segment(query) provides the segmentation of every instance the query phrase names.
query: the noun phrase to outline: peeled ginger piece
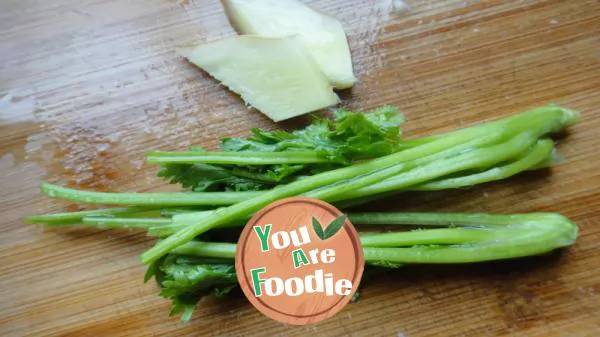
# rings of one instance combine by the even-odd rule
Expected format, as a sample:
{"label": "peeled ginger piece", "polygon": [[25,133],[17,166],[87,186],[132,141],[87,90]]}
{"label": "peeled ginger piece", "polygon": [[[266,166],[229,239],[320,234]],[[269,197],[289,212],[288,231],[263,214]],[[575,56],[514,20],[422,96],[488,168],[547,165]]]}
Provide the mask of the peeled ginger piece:
{"label": "peeled ginger piece", "polygon": [[204,70],[240,96],[249,105],[257,109],[276,122],[287,119],[337,104],[339,100],[328,80],[314,60],[304,47],[301,41],[295,37],[275,38],[268,38],[252,36],[235,36],[211,43],[197,46],[180,48],[178,52],[192,63]]}
{"label": "peeled ginger piece", "polygon": [[222,0],[225,10],[230,22],[240,34],[248,34],[266,37],[279,37],[293,35],[298,36],[336,89],[345,89],[353,86],[356,81],[353,71],[350,51],[345,33],[341,22],[336,18],[325,13],[320,12],[296,0]]}

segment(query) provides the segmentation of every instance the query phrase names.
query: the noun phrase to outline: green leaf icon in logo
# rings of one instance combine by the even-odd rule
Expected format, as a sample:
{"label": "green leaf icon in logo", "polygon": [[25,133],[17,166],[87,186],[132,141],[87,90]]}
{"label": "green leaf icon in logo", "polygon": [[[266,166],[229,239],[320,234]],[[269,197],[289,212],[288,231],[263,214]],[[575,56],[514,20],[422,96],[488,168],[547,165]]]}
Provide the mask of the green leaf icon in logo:
{"label": "green leaf icon in logo", "polygon": [[334,236],[343,226],[346,220],[346,215],[341,215],[335,219],[327,226],[325,230],[323,230],[323,227],[318,220],[314,216],[312,219],[312,225],[314,230],[318,237],[322,240],[326,240]]}
{"label": "green leaf icon in logo", "polygon": [[345,215],[341,215],[332,221],[327,227],[324,234],[325,239],[327,239],[334,236],[342,227],[346,220],[346,216]]}
{"label": "green leaf icon in logo", "polygon": [[318,237],[322,240],[324,240],[324,232],[322,227],[319,221],[314,217],[312,217],[312,225],[315,232]]}

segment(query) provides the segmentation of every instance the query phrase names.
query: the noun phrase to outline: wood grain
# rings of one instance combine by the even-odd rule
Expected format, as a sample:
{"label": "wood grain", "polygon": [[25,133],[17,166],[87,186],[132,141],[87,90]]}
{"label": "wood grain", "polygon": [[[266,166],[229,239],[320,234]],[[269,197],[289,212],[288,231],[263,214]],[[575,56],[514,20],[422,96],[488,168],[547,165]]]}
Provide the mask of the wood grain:
{"label": "wood grain", "polygon": [[552,102],[582,111],[583,119],[558,145],[564,160],[554,168],[463,191],[406,194],[374,207],[384,209],[507,212],[558,211],[576,221],[582,232],[576,246],[549,256],[506,262],[454,267],[411,267],[385,273],[367,282],[360,301],[347,307],[335,317],[314,326],[290,328],[267,319],[250,306],[241,294],[227,300],[205,299],[200,304],[194,320],[187,325],[167,316],[169,304],[158,296],[155,284],[143,284],[139,254],[152,243],[144,236],[128,232],[75,230],[47,231],[21,223],[22,216],[81,207],[42,198],[37,191],[40,179],[95,190],[132,191],[173,190],[154,176],[155,168],[141,164],[143,151],[182,149],[195,143],[213,149],[220,137],[245,135],[250,127],[293,127],[303,120],[274,125],[172,52],[179,45],[214,40],[233,33],[217,0],[55,0],[4,0],[0,5],[0,72],[0,231],[0,334],[4,336],[514,336],[600,336],[600,163],[597,152],[600,147],[600,3],[596,0],[499,1],[449,0],[408,1],[413,10],[399,13],[390,10],[391,0],[312,0],[311,5],[342,18],[349,35],[359,82],[351,92],[342,93],[345,107],[367,109],[384,104],[399,105],[408,119],[402,130],[409,137],[457,128]]}

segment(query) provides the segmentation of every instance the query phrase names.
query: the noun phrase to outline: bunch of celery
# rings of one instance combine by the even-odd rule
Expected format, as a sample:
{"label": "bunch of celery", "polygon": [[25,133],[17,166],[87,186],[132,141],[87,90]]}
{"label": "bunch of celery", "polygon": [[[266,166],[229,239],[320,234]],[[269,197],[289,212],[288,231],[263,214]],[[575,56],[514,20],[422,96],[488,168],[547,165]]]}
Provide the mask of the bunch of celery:
{"label": "bunch of celery", "polygon": [[[175,193],[105,193],[76,190],[44,183],[41,190],[49,196],[85,203],[129,206],[31,217],[26,221],[51,226],[79,224],[101,228],[138,228],[160,238],[156,245],[142,255],[142,261],[149,265],[146,280],[154,276],[161,287],[161,295],[173,301],[173,314],[183,312],[182,319],[189,319],[197,301],[206,294],[225,295],[237,285],[232,261],[240,228],[252,214],[272,202],[287,197],[301,195],[328,201],[343,209],[402,191],[422,191],[460,188],[506,178],[523,171],[549,166],[555,159],[554,143],[548,136],[578,121],[576,112],[556,106],[546,106],[517,115],[444,134],[410,140],[401,140],[398,125],[404,120],[395,108],[385,107],[366,113],[336,110],[333,120],[317,119],[306,128],[292,132],[252,130],[252,136],[245,139],[223,139],[221,152],[207,152],[197,148],[187,152],[153,152],[148,154],[148,162],[161,164],[159,175],[192,191]],[[408,263],[463,263],[513,258],[543,253],[572,244],[577,236],[577,226],[558,214],[499,215],[424,213],[350,213],[349,218],[360,228],[376,225],[417,225],[419,230],[360,234],[367,264],[391,267]]]}

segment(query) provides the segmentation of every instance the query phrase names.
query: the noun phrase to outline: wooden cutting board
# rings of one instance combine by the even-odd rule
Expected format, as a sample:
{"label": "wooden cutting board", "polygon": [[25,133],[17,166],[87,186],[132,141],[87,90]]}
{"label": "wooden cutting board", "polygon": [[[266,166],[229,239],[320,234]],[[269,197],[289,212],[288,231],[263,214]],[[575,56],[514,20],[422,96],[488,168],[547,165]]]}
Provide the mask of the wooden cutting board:
{"label": "wooden cutting board", "polygon": [[133,191],[174,190],[155,177],[155,167],[142,164],[145,150],[182,150],[195,143],[215,150],[219,137],[247,135],[249,127],[277,128],[297,126],[302,120],[275,125],[172,52],[177,45],[209,41],[233,34],[217,0],[54,0],[5,0],[0,3],[0,255],[0,336],[515,336],[600,336],[600,139],[600,2],[596,0],[500,1],[410,0],[411,10],[393,11],[390,0],[335,0],[309,1],[317,8],[340,17],[347,29],[360,82],[352,91],[342,93],[343,105],[352,109],[370,109],[386,103],[399,106],[407,117],[403,130],[407,138],[457,128],[553,102],[582,111],[583,119],[558,143],[564,161],[548,171],[531,173],[468,190],[400,195],[378,209],[504,212],[557,211],[578,223],[582,234],[574,247],[546,256],[508,262],[461,266],[405,267],[366,282],[360,301],[347,306],[339,315],[315,326],[290,328],[261,316],[241,295],[226,300],[206,299],[201,302],[192,322],[185,324],[167,316],[170,304],[158,296],[154,283],[142,284],[143,269],[138,255],[151,245],[151,240],[133,232],[82,230],[46,230],[21,223],[24,215],[76,209],[80,206],[42,198],[37,191],[40,180],[100,191]]}

